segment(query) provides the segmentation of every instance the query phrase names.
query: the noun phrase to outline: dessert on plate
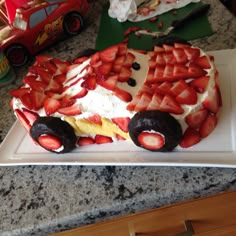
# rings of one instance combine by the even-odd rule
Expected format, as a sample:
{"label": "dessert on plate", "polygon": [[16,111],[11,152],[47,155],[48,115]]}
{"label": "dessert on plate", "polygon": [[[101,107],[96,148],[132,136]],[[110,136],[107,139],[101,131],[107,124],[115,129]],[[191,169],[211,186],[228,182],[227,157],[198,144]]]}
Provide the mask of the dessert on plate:
{"label": "dessert on plate", "polygon": [[139,147],[152,151],[173,151],[176,147],[189,148],[208,137],[217,125],[220,108],[222,104],[217,70],[214,63],[214,58],[199,48],[183,42],[167,40],[156,45],[152,51],[141,51],[128,48],[126,44],[120,44],[109,47],[101,51],[87,51],[72,62],[62,60],[48,56],[40,55],[36,57],[36,62],[30,67],[21,87],[10,92],[13,97],[11,105],[17,118],[25,128],[35,143],[40,145],[47,150],[57,153],[65,153],[85,145],[93,145],[127,141],[132,142]]}

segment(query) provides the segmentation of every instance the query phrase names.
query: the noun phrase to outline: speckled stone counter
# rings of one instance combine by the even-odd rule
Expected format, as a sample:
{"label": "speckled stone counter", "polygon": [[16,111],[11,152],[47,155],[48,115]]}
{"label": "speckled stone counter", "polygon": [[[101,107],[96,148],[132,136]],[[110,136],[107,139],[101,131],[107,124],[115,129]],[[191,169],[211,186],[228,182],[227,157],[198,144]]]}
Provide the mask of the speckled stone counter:
{"label": "speckled stone counter", "polygon": [[[236,188],[236,169],[212,168],[166,167],[92,166],[19,166],[17,167],[0,167],[0,235],[17,235],[21,236],[28,235],[44,235],[119,216],[152,208],[231,190]],[[211,4],[209,19],[215,32],[212,36],[192,41],[193,45],[200,46],[206,50],[212,50],[236,48],[236,18],[227,11],[218,0],[205,0],[204,2]],[[73,59],[80,50],[87,47],[94,47],[96,38],[103,1],[99,0],[93,3],[87,22],[88,26],[80,35],[66,40],[50,48],[45,53],[65,59]],[[21,78],[26,73],[27,68],[16,69],[17,80],[12,84],[0,89],[0,141],[3,140],[15,120],[13,113],[9,107],[10,98],[8,94],[9,90],[18,87],[21,83]]]}

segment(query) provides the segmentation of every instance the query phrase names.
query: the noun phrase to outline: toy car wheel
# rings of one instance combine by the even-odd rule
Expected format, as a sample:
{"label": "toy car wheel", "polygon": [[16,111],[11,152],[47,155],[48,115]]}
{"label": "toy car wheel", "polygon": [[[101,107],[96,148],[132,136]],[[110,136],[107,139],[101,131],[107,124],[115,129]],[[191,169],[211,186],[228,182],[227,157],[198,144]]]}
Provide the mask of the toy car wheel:
{"label": "toy car wheel", "polygon": [[65,16],[63,24],[64,32],[70,36],[76,35],[77,34],[81,31],[84,26],[84,22],[82,17],[79,13],[73,12],[74,13],[69,13],[69,14]]}
{"label": "toy car wheel", "polygon": [[168,113],[155,110],[152,111],[145,111],[139,112],[134,115],[130,121],[128,126],[129,134],[133,142],[138,146],[151,151],[157,151],[164,152],[173,150],[179,143],[182,138],[182,129],[178,121],[172,116]]}
{"label": "toy car wheel", "polygon": [[73,129],[68,123],[64,121],[59,118],[53,117],[39,117],[33,124],[30,130],[31,137],[41,146],[47,150],[52,152],[59,153],[64,153],[69,152],[75,147],[76,141],[77,139]]}
{"label": "toy car wheel", "polygon": [[30,55],[28,51],[24,46],[17,44],[12,44],[14,45],[10,45],[6,50],[5,53],[9,61],[12,66],[19,67],[24,65],[28,62]]}

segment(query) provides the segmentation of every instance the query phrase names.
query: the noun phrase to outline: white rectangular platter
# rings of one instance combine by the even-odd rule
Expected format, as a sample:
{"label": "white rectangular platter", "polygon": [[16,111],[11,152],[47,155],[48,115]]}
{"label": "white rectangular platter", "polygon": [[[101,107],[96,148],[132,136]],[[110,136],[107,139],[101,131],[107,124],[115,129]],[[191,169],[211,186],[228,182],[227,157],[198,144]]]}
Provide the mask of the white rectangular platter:
{"label": "white rectangular platter", "polygon": [[164,166],[184,166],[207,167],[227,167],[236,168],[236,49],[230,50],[211,51],[210,54],[215,57],[215,62],[219,71],[220,78],[220,82],[223,104],[219,121],[215,130],[205,139],[191,148],[185,149],[178,148],[174,151],[169,153],[162,153],[150,152],[137,147],[132,143],[127,141],[123,141],[111,144],[95,145],[88,146],[76,149],[73,152],[65,154],[56,154],[48,152],[40,147],[35,145],[22,126],[21,126],[17,120],[0,146],[0,166],[25,165],[109,165]]}

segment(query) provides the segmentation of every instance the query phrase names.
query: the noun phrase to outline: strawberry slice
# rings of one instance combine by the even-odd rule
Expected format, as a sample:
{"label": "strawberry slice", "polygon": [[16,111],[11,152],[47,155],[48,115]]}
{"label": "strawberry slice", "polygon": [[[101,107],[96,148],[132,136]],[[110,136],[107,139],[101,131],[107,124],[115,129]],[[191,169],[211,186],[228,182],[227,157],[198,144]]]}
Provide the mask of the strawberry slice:
{"label": "strawberry slice", "polygon": [[21,110],[17,109],[14,110],[18,120],[19,120],[22,125],[27,131],[28,133],[30,130],[31,126],[29,121]]}
{"label": "strawberry slice", "polygon": [[175,66],[174,64],[173,74],[174,80],[179,79],[185,79],[189,78],[188,69],[185,65],[180,64],[176,64]]}
{"label": "strawberry slice", "polygon": [[60,59],[56,58],[54,58],[53,61],[56,66],[61,73],[66,73],[68,70],[68,66],[72,65],[70,64],[72,63],[68,61],[64,61]]}
{"label": "strawberry slice", "polygon": [[174,46],[166,44],[163,44],[162,46],[165,51],[168,52],[172,52],[174,48]]}
{"label": "strawberry slice", "polygon": [[57,67],[54,63],[53,60],[47,60],[49,61],[45,61],[42,65],[42,67],[43,67],[49,71],[51,72],[49,73],[55,74],[56,70],[57,72]]}
{"label": "strawberry slice", "polygon": [[26,117],[30,124],[30,125],[34,125],[33,124],[37,119],[39,117],[38,113],[32,111],[25,108],[22,108],[22,111]]}
{"label": "strawberry slice", "polygon": [[153,77],[157,79],[157,81],[163,81],[164,74],[165,68],[166,67],[160,66],[156,66]]}
{"label": "strawberry slice", "polygon": [[132,99],[132,95],[128,92],[117,87],[113,90],[115,96],[116,96],[122,100],[122,101],[126,102],[130,102]]}
{"label": "strawberry slice", "polygon": [[102,125],[102,120],[100,115],[99,114],[95,114],[91,116],[90,116],[87,118],[85,119],[89,120],[89,121],[99,125]]}
{"label": "strawberry slice", "polygon": [[152,99],[147,108],[147,110],[158,110],[160,109],[160,105],[162,101],[163,97],[159,94],[155,93],[152,97]]}
{"label": "strawberry slice", "polygon": [[33,109],[33,105],[31,100],[30,93],[25,93],[27,94],[22,95],[20,99],[23,105],[30,110]]}
{"label": "strawberry slice", "polygon": [[62,143],[60,139],[52,135],[48,134],[44,134],[40,136],[39,135],[38,141],[40,145],[49,150],[54,150],[59,149],[62,145]]}
{"label": "strawberry slice", "polygon": [[175,96],[177,96],[178,95],[188,87],[188,84],[183,80],[179,80],[171,87],[170,92]]}
{"label": "strawberry slice", "polygon": [[55,77],[53,79],[59,83],[62,84],[66,81],[66,75],[64,72],[63,74],[58,74],[53,76]]}
{"label": "strawberry slice", "polygon": [[96,76],[90,76],[84,80],[81,84],[81,87],[85,88],[89,90],[94,90],[96,87],[97,81]]}
{"label": "strawberry slice", "polygon": [[217,124],[217,117],[213,114],[211,113],[210,112],[201,126],[199,130],[201,137],[204,138],[206,137],[213,131]]}
{"label": "strawberry slice", "polygon": [[210,69],[211,67],[211,66],[207,57],[206,56],[202,56],[198,58],[195,60],[195,62],[196,64],[205,69]]}
{"label": "strawberry slice", "polygon": [[96,134],[95,139],[96,144],[99,144],[112,143],[113,141],[111,137],[101,135],[97,135]]}
{"label": "strawberry slice", "polygon": [[90,58],[90,65],[92,65],[92,66],[96,64],[97,64],[97,63],[100,59],[100,55],[98,51],[97,53],[93,54]]}
{"label": "strawberry slice", "polygon": [[75,98],[78,94],[72,97],[70,95],[66,94],[65,94],[60,101],[61,107],[62,108],[71,106],[76,102],[76,98]]}
{"label": "strawberry slice", "polygon": [[37,75],[27,75],[23,78],[22,82],[25,84],[27,84],[31,82],[32,81],[36,81],[38,77]]}
{"label": "strawberry slice", "polygon": [[187,116],[186,116],[185,120],[188,126],[195,129],[199,128],[202,124],[203,122],[206,118],[208,113],[207,109],[203,109],[205,108],[198,110],[194,112],[193,112]]}
{"label": "strawberry slice", "polygon": [[183,90],[180,94],[176,96],[175,100],[181,104],[193,105],[196,104],[198,98],[197,95],[196,91],[191,87],[187,87],[187,88]]}
{"label": "strawberry slice", "polygon": [[221,103],[221,97],[219,91],[215,86],[214,88],[209,91],[209,95],[208,96],[203,102],[203,106],[209,110],[214,113],[217,113],[220,107]]}
{"label": "strawberry slice", "polygon": [[56,80],[53,78],[50,82],[49,87],[48,85],[47,91],[50,91],[56,93],[60,93],[58,94],[62,93],[63,89],[63,85],[57,80]]}
{"label": "strawberry slice", "polygon": [[60,114],[62,114],[66,116],[73,116],[80,115],[82,113],[80,108],[78,104],[74,104],[71,106],[60,108],[57,110]]}
{"label": "strawberry slice", "polygon": [[48,55],[37,55],[36,57],[35,55],[36,62],[40,64],[41,64],[47,61],[52,59],[52,57]]}
{"label": "strawberry slice", "polygon": [[38,74],[39,75],[41,80],[45,82],[47,84],[49,84],[52,78],[52,74],[48,71],[43,68],[37,67],[36,70]]}
{"label": "strawberry slice", "polygon": [[119,49],[119,46],[117,45],[113,46],[112,46],[104,50],[99,53],[100,55],[101,60],[105,62],[113,62],[115,59]]}
{"label": "strawberry slice", "polygon": [[157,150],[161,148],[165,145],[165,140],[164,136],[158,133],[150,132],[146,131],[142,131],[138,136],[138,141],[141,145],[143,147],[149,150]]}
{"label": "strawberry slice", "polygon": [[80,91],[76,93],[73,97],[73,99],[81,98],[87,95],[88,91],[86,88],[82,88],[79,90]]}
{"label": "strawberry slice", "polygon": [[101,80],[101,79],[97,81],[98,84],[103,87],[109,90],[113,91],[116,87],[118,79],[118,75],[116,74],[112,75],[111,75],[105,80]]}
{"label": "strawberry slice", "polygon": [[165,49],[162,47],[155,45],[154,48],[154,52],[159,53],[165,52]]}
{"label": "strawberry slice", "polygon": [[118,44],[119,48],[117,55],[119,56],[123,56],[126,55],[127,51],[127,44],[125,43],[120,44],[119,45]]}
{"label": "strawberry slice", "polygon": [[200,134],[194,129],[192,128],[187,128],[185,132],[184,133],[183,138],[180,142],[179,145],[183,148],[188,148],[200,142],[201,140]]}
{"label": "strawberry slice", "polygon": [[33,108],[34,110],[38,110],[43,107],[44,102],[46,98],[45,94],[44,93],[33,90],[31,90],[30,93],[30,97],[32,102]]}
{"label": "strawberry slice", "polygon": [[192,86],[196,91],[200,93],[204,93],[206,90],[207,86],[209,82],[210,77],[208,76],[202,76],[204,77],[197,78],[193,80],[190,82],[190,86]]}
{"label": "strawberry slice", "polygon": [[162,83],[155,89],[159,92],[157,93],[161,93],[159,94],[164,95],[170,93],[172,87],[172,83],[168,81],[166,81]]}
{"label": "strawberry slice", "polygon": [[166,60],[165,62],[163,55],[160,53],[156,55],[155,62],[159,65],[165,66],[164,65],[166,64]]}
{"label": "strawberry slice", "polygon": [[122,67],[125,60],[125,56],[123,55],[124,56],[120,56],[116,58],[114,62],[112,67],[112,71],[119,73],[120,72]]}
{"label": "strawberry slice", "polygon": [[182,64],[186,64],[188,61],[188,59],[183,49],[181,48],[174,48],[173,50],[173,54],[177,62],[178,63]]}
{"label": "strawberry slice", "polygon": [[110,72],[112,68],[112,63],[104,63],[100,65],[97,67],[97,72],[99,76],[99,77],[103,77],[103,75],[108,75]]}
{"label": "strawberry slice", "polygon": [[197,48],[188,47],[184,47],[183,49],[186,55],[188,60],[191,61],[193,61],[197,59],[200,55],[200,50]]}
{"label": "strawberry slice", "polygon": [[189,77],[194,78],[205,76],[207,73],[206,71],[199,66],[193,63],[190,63],[188,69],[188,73]]}
{"label": "strawberry slice", "polygon": [[145,92],[141,95],[140,99],[136,105],[134,109],[136,111],[142,111],[146,110],[148,106],[152,99],[152,95],[148,94],[150,93]]}
{"label": "strawberry slice", "polygon": [[24,87],[20,88],[12,90],[9,92],[11,96],[16,98],[20,98],[25,94],[29,93],[30,92],[30,88],[29,87],[25,88],[27,87]]}
{"label": "strawberry slice", "polygon": [[164,60],[166,64],[170,64],[173,65],[177,63],[176,59],[172,52],[167,52],[162,54]]}
{"label": "strawberry slice", "polygon": [[135,59],[135,57],[132,53],[128,52],[125,60],[123,64],[123,66],[127,67],[131,67]]}
{"label": "strawberry slice", "polygon": [[122,131],[127,132],[128,132],[128,125],[130,121],[130,118],[128,117],[115,117],[111,119],[113,123],[117,125]]}
{"label": "strawberry slice", "polygon": [[53,98],[46,98],[46,100],[44,102],[44,109],[47,116],[49,116],[57,111],[58,111],[58,110],[60,107],[60,102],[57,100]]}
{"label": "strawberry slice", "polygon": [[160,110],[163,111],[172,113],[177,114],[182,114],[184,111],[182,107],[180,105],[173,97],[169,95],[165,95],[160,105]]}
{"label": "strawberry slice", "polygon": [[174,48],[191,48],[190,45],[181,43],[174,43]]}
{"label": "strawberry slice", "polygon": [[89,137],[80,137],[77,142],[78,145],[81,146],[85,146],[93,144],[95,144],[95,140],[93,138]]}
{"label": "strawberry slice", "polygon": [[173,81],[173,78],[174,66],[170,64],[167,64],[165,67],[164,71],[163,76],[166,80]]}
{"label": "strawberry slice", "polygon": [[32,80],[28,80],[27,83],[33,90],[37,91],[42,92],[46,89],[48,85],[44,82],[42,81]]}
{"label": "strawberry slice", "polygon": [[122,67],[120,72],[119,74],[118,81],[122,82],[126,82],[128,81],[130,77],[132,72],[131,73],[131,69],[126,67]]}

